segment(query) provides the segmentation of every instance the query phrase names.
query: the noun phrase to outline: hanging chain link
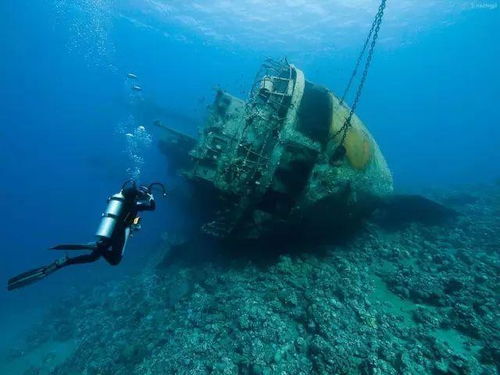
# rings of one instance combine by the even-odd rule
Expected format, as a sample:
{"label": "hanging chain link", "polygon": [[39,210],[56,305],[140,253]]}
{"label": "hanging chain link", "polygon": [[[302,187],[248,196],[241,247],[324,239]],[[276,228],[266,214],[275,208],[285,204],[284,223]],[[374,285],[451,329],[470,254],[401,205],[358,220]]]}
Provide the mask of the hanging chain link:
{"label": "hanging chain link", "polygon": [[[340,101],[340,105],[343,105],[352,85],[356,76],[358,72],[359,67],[366,50],[367,47],[371,39],[373,32],[375,28],[376,24],[375,22],[372,22],[372,24],[361,51],[359,55],[356,63],[348,83],[342,96]],[[378,17],[378,12],[377,15]]]}
{"label": "hanging chain link", "polygon": [[370,46],[360,82],[356,92],[355,98],[352,105],[348,116],[345,120],[342,126],[333,136],[335,138],[341,133],[343,133],[341,138],[340,145],[344,143],[348,130],[351,125],[351,121],[360,99],[361,95],[367,76],[370,65],[372,60],[375,47],[382,21],[387,0],[381,0],[381,3],[376,14],[365,42],[357,61],[348,84],[340,101],[340,105],[344,105],[345,99],[356,75],[357,75],[358,69],[367,47],[370,43]]}

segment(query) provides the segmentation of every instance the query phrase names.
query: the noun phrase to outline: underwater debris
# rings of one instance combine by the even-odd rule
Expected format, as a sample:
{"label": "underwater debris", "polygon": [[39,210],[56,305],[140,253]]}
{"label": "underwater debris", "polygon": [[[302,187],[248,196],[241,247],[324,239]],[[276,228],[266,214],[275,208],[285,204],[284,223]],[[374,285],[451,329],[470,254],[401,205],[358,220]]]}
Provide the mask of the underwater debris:
{"label": "underwater debris", "polygon": [[379,224],[383,224],[387,228],[392,228],[396,229],[413,222],[419,222],[424,224],[435,225],[440,224],[448,220],[456,218],[458,214],[456,211],[424,197],[417,195],[402,195],[397,194],[385,197],[378,202],[377,209],[377,213],[376,217]]}
{"label": "underwater debris", "polygon": [[443,198],[443,203],[454,206],[461,206],[473,204],[477,202],[478,198],[472,194],[468,193],[454,193],[456,194],[452,194],[444,199]]}
{"label": "underwater debris", "polygon": [[165,132],[160,147],[170,160],[178,163],[177,169],[182,169],[182,174],[194,187],[194,199],[198,199],[203,210],[203,232],[217,238],[256,239],[281,232],[326,233],[339,228],[346,222],[359,219],[375,208],[373,202],[391,193],[393,188],[391,173],[377,144],[359,118],[354,114],[343,141],[344,155],[334,157],[342,140],[335,137],[351,110],[329,90],[306,80],[302,71],[285,60],[279,61],[268,59],[263,64],[253,85],[249,100],[244,101],[219,89],[200,138],[195,139],[163,126]]}

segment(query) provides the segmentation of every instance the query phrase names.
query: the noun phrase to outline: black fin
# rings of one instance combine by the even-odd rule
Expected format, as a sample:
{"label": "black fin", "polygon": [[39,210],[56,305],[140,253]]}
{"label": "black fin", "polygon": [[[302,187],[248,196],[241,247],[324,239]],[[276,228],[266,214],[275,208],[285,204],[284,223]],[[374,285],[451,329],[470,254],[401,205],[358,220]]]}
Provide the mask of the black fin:
{"label": "black fin", "polygon": [[97,247],[95,243],[89,243],[87,244],[62,244],[49,248],[52,250],[95,250]]}
{"label": "black fin", "polygon": [[47,268],[46,266],[40,267],[20,274],[8,280],[8,291],[15,289],[23,287],[30,284],[38,281],[44,278],[49,274],[45,272]]}
{"label": "black fin", "polygon": [[377,221],[382,224],[385,224],[392,227],[400,227],[412,222],[417,222],[425,224],[434,225],[442,224],[458,216],[458,212],[441,204],[419,195],[393,195],[385,198],[380,202],[377,213]]}
{"label": "black fin", "polygon": [[8,280],[8,286],[7,288],[9,291],[15,289],[20,288],[38,281],[46,277],[52,273],[65,266],[67,263],[68,258],[66,256],[55,261],[48,265],[40,267],[20,274]]}

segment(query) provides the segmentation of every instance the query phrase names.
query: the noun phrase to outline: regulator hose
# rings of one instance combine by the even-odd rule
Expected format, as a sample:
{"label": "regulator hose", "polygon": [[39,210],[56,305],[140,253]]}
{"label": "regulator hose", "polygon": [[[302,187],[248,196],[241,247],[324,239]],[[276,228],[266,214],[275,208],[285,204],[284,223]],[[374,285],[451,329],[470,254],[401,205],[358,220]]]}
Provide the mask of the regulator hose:
{"label": "regulator hose", "polygon": [[163,183],[157,182],[153,182],[147,186],[148,190],[151,191],[154,186],[156,186],[160,187],[163,193],[163,196],[166,197],[167,195],[167,191]]}

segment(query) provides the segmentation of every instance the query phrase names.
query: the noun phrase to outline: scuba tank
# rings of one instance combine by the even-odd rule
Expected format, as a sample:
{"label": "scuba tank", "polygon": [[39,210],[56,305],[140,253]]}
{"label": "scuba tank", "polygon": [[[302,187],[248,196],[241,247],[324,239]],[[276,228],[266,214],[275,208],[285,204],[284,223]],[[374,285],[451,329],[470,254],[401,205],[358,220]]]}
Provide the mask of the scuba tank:
{"label": "scuba tank", "polygon": [[103,216],[100,224],[96,233],[96,236],[103,238],[111,238],[118,219],[123,209],[125,198],[121,191],[115,194],[108,199],[108,205],[105,212],[101,215]]}
{"label": "scuba tank", "polygon": [[[126,198],[123,193],[126,189],[127,185],[131,183],[132,185],[131,189],[136,190],[139,195],[143,195],[148,194],[152,196],[151,190],[154,186],[158,186],[162,189],[164,197],[166,194],[166,190],[163,184],[156,182],[153,183],[148,186],[141,186],[137,190],[135,180],[128,180],[123,184],[120,192],[115,194],[108,199],[108,205],[105,212],[102,215],[102,219],[95,236],[104,239],[110,239],[114,232],[117,223],[123,213]],[[138,226],[139,222],[138,222],[131,223]]]}

